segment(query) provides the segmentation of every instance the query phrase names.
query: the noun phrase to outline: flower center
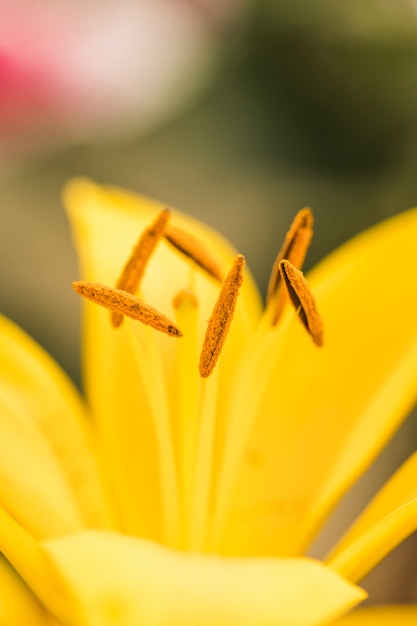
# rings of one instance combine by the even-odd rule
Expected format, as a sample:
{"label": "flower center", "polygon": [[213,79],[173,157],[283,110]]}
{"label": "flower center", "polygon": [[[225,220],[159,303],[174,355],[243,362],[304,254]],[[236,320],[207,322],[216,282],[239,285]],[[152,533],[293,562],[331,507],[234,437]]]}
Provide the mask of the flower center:
{"label": "flower center", "polygon": [[[122,271],[115,288],[96,283],[79,281],[72,284],[79,294],[111,311],[111,322],[115,329],[121,326],[125,315],[171,337],[181,338],[177,345],[174,369],[168,371],[170,380],[166,384],[163,360],[154,332],[136,333],[133,325],[128,324],[127,329],[139,374],[144,381],[158,446],[159,479],[165,544],[189,550],[204,551],[214,545],[227,511],[245,442],[251,430],[238,422],[236,431],[222,422],[230,419],[223,407],[216,366],[231,325],[244,275],[245,261],[243,255],[237,255],[227,276],[223,279],[223,273],[210,252],[191,234],[169,224],[170,212],[166,208],[141,235]],[[296,216],[274,264],[268,288],[266,313],[251,341],[256,341],[266,324],[273,333],[288,296],[297,311],[300,319],[317,346],[322,345],[322,324],[309,288],[300,270],[312,236],[313,217],[310,209],[305,209]],[[198,296],[190,289],[182,289],[173,299],[175,322],[137,296],[148,263],[162,238],[211,277],[223,283],[210,317],[201,349],[199,349],[198,322],[200,314]],[[258,401],[266,384],[264,360],[272,357],[260,354],[253,360],[249,345],[245,351],[246,373],[243,377],[246,387],[254,387],[254,395],[242,413],[255,416]],[[227,436],[220,446],[215,439],[221,421]],[[254,372],[262,378],[260,384],[252,385],[251,376]],[[237,389],[233,400],[237,413],[241,403]],[[223,465],[219,470],[219,452]],[[233,448],[233,455],[226,454]]]}

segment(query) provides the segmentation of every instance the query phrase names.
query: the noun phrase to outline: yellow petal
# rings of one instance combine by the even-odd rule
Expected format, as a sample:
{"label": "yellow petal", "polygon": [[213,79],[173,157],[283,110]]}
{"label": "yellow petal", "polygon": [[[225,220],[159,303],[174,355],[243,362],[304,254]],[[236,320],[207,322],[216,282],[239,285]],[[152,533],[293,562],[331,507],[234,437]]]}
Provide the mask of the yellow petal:
{"label": "yellow petal", "polygon": [[328,559],[332,559],[383,518],[404,505],[417,499],[417,452],[415,452],[393,475],[379,491],[370,503],[333,550]]}
{"label": "yellow petal", "polygon": [[0,626],[52,626],[52,622],[46,611],[22,580],[8,563],[2,555],[0,555]]}
{"label": "yellow petal", "polygon": [[82,527],[86,523],[98,523],[104,516],[97,471],[87,438],[85,414],[75,389],[51,358],[31,339],[21,330],[5,318],[0,317],[0,405],[1,409],[0,432],[0,462],[3,488],[2,499],[21,522],[29,528],[38,538]]}
{"label": "yellow petal", "polygon": [[356,581],[360,580],[402,541],[417,529],[417,453],[414,453],[399,469],[377,494],[362,514],[334,549],[327,559],[329,565],[350,579]]}
{"label": "yellow petal", "polygon": [[[178,524],[178,497],[172,434],[178,430],[178,403],[177,340],[156,334],[140,324],[125,324],[117,330],[111,329],[107,312],[87,303],[86,312],[86,371],[87,392],[98,427],[108,471],[107,480],[112,489],[114,507],[118,514],[120,527],[128,532],[155,539],[172,540],[175,530],[164,528],[161,522],[162,517],[172,528]],[[81,262],[83,278],[113,286],[141,231],[151,223],[162,204],[113,189],[102,189],[87,181],[79,180],[68,186],[65,197],[74,229],[76,242]],[[141,287],[141,298],[171,319],[176,315],[171,301],[185,287],[197,295],[199,309],[199,340],[201,346],[206,323],[219,291],[219,284],[164,241],[160,241],[149,263]],[[222,397],[229,392],[228,377],[236,356],[242,349],[242,338],[252,332],[260,313],[259,297],[248,276],[242,288],[234,321],[219,363],[225,375],[220,377],[219,406],[223,406]],[[234,260],[234,251],[215,233],[195,221],[172,212],[172,224],[190,232],[208,246],[225,274]],[[199,373],[195,365],[195,377]]]}
{"label": "yellow petal", "polygon": [[37,538],[43,538],[77,530],[83,527],[82,519],[75,500],[57,459],[54,455],[45,439],[32,422],[4,397],[0,393],[0,497],[3,504],[20,523]]}
{"label": "yellow petal", "polygon": [[389,553],[412,533],[417,530],[417,497],[394,510],[372,526],[350,543],[345,546],[343,550],[337,552],[336,556],[330,559],[328,565],[350,580],[356,582],[362,579]]}
{"label": "yellow petal", "polygon": [[[304,550],[327,514],[336,502],[365,469],[398,427],[415,402],[417,390],[417,298],[414,286],[417,269],[417,210],[412,210],[396,217],[359,236],[326,259],[311,275],[309,281],[324,323],[324,347],[318,350],[290,311],[276,332],[265,327],[256,347],[241,360],[249,374],[242,373],[234,392],[238,400],[232,408],[230,442],[238,441],[241,432],[251,434],[240,440],[240,465],[233,464],[226,455],[223,477],[230,490],[223,489],[220,508],[232,503],[228,531],[224,534],[221,548],[225,553],[293,554]],[[238,483],[232,500],[233,474]]]}
{"label": "yellow petal", "polygon": [[[40,599],[44,606],[51,610],[51,614],[60,617],[65,624],[72,623],[68,618],[72,611],[71,607],[65,601],[56,583],[57,577],[45,555],[40,544],[2,507],[0,507],[0,551],[31,589],[36,597]],[[56,624],[53,619],[51,623]]]}
{"label": "yellow petal", "polygon": [[356,610],[339,620],[332,622],[331,626],[415,626],[417,623],[417,605],[403,605],[393,606],[387,605],[378,607],[368,607]]}
{"label": "yellow petal", "polygon": [[291,626],[314,626],[341,615],[362,600],[366,594],[360,589],[351,585],[316,561],[305,559],[224,559],[220,557],[181,553],[164,548],[154,543],[120,535],[90,531],[45,543],[45,550],[62,578],[63,590],[67,589],[68,600],[78,611],[77,623],[81,626],[136,626],[141,623],[150,626]]}

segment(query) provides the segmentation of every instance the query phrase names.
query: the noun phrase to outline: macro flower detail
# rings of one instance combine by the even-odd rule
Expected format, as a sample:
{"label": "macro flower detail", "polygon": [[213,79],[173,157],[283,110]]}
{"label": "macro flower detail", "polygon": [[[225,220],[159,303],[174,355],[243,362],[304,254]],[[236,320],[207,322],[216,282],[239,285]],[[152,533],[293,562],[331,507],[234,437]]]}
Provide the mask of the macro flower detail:
{"label": "macro flower detail", "polygon": [[[367,596],[357,584],[391,550],[417,528],[417,455],[413,455],[393,476],[323,562],[304,556],[335,504],[365,470],[411,410],[417,396],[417,299],[411,287],[417,268],[413,242],[417,235],[417,210],[406,212],[360,235],[324,260],[306,279],[300,271],[312,234],[312,213],[306,209],[297,214],[272,270],[265,311],[243,257],[211,229],[151,200],[79,179],[66,188],[66,199],[84,278],[73,285],[86,299],[84,343],[86,406],[65,376],[43,351],[10,322],[0,317],[1,494],[0,521],[0,579],[5,600],[0,622],[63,626],[215,626],[309,626],[374,623],[382,609],[357,610],[341,618]],[[415,607],[389,610],[402,625],[416,623]]]}

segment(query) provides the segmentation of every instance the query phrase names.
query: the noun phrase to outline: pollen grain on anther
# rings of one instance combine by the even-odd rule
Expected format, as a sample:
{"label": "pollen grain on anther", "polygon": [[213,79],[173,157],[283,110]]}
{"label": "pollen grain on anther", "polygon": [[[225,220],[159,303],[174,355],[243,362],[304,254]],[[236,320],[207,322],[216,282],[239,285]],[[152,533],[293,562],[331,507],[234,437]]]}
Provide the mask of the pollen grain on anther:
{"label": "pollen grain on anther", "polygon": [[219,281],[223,281],[223,274],[216,261],[205,247],[199,240],[189,233],[176,227],[168,226],[165,231],[165,239],[179,251],[193,261],[213,278]]}
{"label": "pollen grain on anther", "polygon": [[282,278],[280,268],[280,264],[283,259],[290,261],[292,265],[298,269],[302,268],[313,234],[313,225],[314,221],[313,214],[310,208],[304,208],[297,213],[287,233],[283,244],[277,256],[272,269],[268,285],[267,294],[267,304],[274,300],[274,307],[272,323],[274,325],[277,323],[281,315],[286,299],[286,291],[281,289],[282,285]]}
{"label": "pollen grain on anther", "polygon": [[93,283],[81,281],[73,282],[73,287],[76,292],[91,301],[121,315],[125,315],[135,320],[139,321],[171,336],[178,337],[182,336],[181,330],[169,319],[151,306],[145,303],[137,297],[125,291],[108,287],[99,283]]}
{"label": "pollen grain on anther", "polygon": [[238,255],[235,260],[232,267],[225,280],[208,323],[200,357],[199,368],[201,377],[205,378],[209,376],[214,369],[231,324],[235,308],[240,287],[242,285],[245,262],[243,255]]}
{"label": "pollen grain on anther", "polygon": [[[170,216],[170,209],[165,209],[158,214],[154,222],[144,230],[140,237],[124,267],[120,276],[116,284],[116,288],[133,294],[137,291],[149,260],[158,242],[163,235]],[[111,315],[111,320],[112,324],[115,328],[121,325],[124,316],[113,311]]]}
{"label": "pollen grain on anther", "polygon": [[287,260],[282,260],[279,266],[282,278],[286,287],[291,301],[298,313],[303,324],[312,338],[314,343],[320,348],[323,344],[323,326],[322,321],[316,306],[315,301],[302,272],[296,268]]}

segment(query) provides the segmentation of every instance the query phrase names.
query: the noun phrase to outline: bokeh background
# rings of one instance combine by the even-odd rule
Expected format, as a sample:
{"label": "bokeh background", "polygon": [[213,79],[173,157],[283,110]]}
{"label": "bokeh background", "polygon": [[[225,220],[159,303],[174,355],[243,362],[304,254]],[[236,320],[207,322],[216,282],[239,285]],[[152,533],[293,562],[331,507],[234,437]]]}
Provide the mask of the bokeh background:
{"label": "bokeh background", "polygon": [[[91,176],[99,182],[120,185],[154,197],[206,221],[225,234],[244,253],[264,293],[270,266],[295,211],[307,205],[315,209],[316,233],[307,268],[347,238],[382,219],[417,204],[417,0],[232,0],[0,0],[0,310],[32,334],[80,385],[80,304],[69,286],[79,274],[60,197],[63,183],[75,175]],[[412,537],[365,581],[374,601],[417,601],[417,541]],[[344,503],[315,550],[321,551],[344,522],[369,498],[369,494],[416,445],[416,427],[409,421],[374,469]]]}

